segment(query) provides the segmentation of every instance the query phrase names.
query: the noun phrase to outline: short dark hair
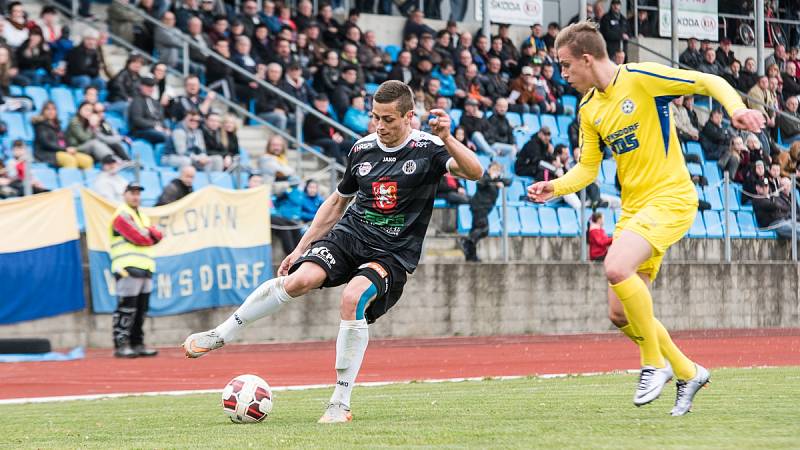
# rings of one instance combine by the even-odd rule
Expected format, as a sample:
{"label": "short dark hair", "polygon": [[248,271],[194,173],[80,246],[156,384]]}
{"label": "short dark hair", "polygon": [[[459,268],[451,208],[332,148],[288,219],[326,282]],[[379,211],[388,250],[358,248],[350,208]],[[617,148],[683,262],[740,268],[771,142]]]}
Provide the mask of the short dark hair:
{"label": "short dark hair", "polygon": [[378,103],[385,104],[391,103],[397,101],[397,109],[401,115],[405,115],[409,111],[413,110],[413,96],[409,87],[405,84],[396,80],[390,80],[381,84],[373,96],[373,100]]}

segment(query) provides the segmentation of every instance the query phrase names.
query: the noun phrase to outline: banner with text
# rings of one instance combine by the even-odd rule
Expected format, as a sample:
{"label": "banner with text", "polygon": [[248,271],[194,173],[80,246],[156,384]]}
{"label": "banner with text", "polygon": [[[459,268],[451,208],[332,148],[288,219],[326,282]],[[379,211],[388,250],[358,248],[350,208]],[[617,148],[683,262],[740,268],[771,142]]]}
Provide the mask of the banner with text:
{"label": "banner with text", "polygon": [[[489,0],[489,18],[492,23],[503,23],[515,25],[531,26],[535,24],[542,24],[543,18],[543,0]],[[481,0],[477,0],[475,8],[475,17],[478,22],[482,21],[483,15],[483,4]]]}
{"label": "banner with text", "polygon": [[[163,240],[155,246],[156,272],[153,277],[154,285],[150,301],[150,314],[155,316],[177,314],[199,309],[241,304],[252,289],[272,277],[269,206],[269,190],[265,187],[239,191],[228,190],[210,186],[171,204],[142,210],[164,234]],[[85,214],[94,312],[112,313],[117,303],[114,277],[110,270],[109,246],[111,218],[116,207],[92,191],[84,189],[81,193]]]}
{"label": "banner with text", "polygon": [[[678,37],[684,39],[693,38],[718,41],[718,0],[678,0]],[[659,0],[659,28],[661,37],[671,37],[671,0]]]}

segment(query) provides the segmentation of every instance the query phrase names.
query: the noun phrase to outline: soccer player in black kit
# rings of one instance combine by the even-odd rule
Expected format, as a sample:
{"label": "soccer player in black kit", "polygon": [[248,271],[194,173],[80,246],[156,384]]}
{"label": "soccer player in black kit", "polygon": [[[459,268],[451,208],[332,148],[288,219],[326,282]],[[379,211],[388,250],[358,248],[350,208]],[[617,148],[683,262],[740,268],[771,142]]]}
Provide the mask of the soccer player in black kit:
{"label": "soccer player in black kit", "polygon": [[380,86],[373,98],[372,119],[376,126],[376,132],[357,141],[349,152],[345,173],[336,191],[326,199],[297,247],[282,263],[277,277],[262,284],[252,292],[234,314],[215,329],[190,335],[183,344],[187,357],[197,358],[230,342],[243,327],[278,310],[284,305],[317,288],[345,285],[340,304],[341,322],[336,344],[336,387],[320,423],[338,423],[351,421],[350,400],[353,386],[368,344],[368,325],[387,312],[401,297],[407,274],[413,272],[419,260],[439,180],[447,172],[459,177],[476,180],[482,176],[483,169],[474,153],[450,135],[451,120],[444,110],[432,109],[429,124],[434,135],[412,129],[413,96],[409,87],[398,81],[387,81]]}

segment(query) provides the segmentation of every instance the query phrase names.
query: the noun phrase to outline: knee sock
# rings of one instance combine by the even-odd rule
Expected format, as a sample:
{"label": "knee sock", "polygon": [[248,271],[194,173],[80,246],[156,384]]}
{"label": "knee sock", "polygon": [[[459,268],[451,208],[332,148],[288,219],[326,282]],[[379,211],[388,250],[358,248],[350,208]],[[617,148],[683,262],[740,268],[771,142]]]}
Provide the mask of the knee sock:
{"label": "knee sock", "polygon": [[667,330],[659,320],[654,319],[654,321],[658,337],[659,346],[662,354],[670,363],[674,373],[679,380],[688,380],[692,378],[696,375],[696,366],[691,360],[682,353],[672,340]]}
{"label": "knee sock", "polygon": [[337,380],[334,392],[330,400],[331,403],[340,402],[349,407],[353,386],[363,360],[369,339],[368,326],[365,319],[359,320],[342,320],[336,344],[336,362]]}
{"label": "knee sock", "polygon": [[235,338],[239,331],[245,327],[250,323],[278,311],[286,303],[294,299],[287,294],[284,287],[285,277],[279,277],[267,281],[263,283],[248,296],[245,301],[232,315],[216,328],[216,332],[221,336],[226,343]]}
{"label": "knee sock", "polygon": [[623,305],[624,311],[629,323],[641,338],[640,343],[640,352],[643,365],[663,368],[665,364],[659,348],[658,336],[656,328],[651,295],[645,283],[635,274],[617,284],[611,286]]}

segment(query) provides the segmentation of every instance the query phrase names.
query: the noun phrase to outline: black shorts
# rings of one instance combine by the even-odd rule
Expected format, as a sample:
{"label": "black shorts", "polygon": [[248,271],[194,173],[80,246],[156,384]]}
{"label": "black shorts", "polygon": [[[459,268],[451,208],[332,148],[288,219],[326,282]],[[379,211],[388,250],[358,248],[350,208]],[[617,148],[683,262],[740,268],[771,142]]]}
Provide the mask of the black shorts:
{"label": "black shorts", "polygon": [[407,274],[404,268],[391,254],[368,247],[349,233],[339,230],[333,230],[324,237],[312,243],[308,250],[288,269],[290,274],[297,270],[304,262],[312,262],[323,268],[327,276],[322,288],[339,286],[347,283],[355,277],[361,275],[369,279],[377,288],[376,298],[366,307],[365,316],[368,323],[373,323],[390,309],[401,297],[407,278]]}

